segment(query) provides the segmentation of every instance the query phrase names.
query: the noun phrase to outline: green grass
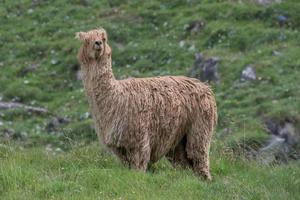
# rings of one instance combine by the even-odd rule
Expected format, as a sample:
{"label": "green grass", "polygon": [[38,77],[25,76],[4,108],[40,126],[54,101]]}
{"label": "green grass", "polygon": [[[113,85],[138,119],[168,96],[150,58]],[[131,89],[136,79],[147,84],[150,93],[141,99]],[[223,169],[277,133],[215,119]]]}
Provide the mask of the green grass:
{"label": "green grass", "polygon": [[94,144],[87,147],[80,148],[61,154],[54,154],[39,148],[35,148],[23,150],[16,150],[9,146],[1,146],[0,184],[0,199],[37,199],[203,199],[299,199],[299,188],[300,180],[299,163],[282,166],[272,167],[260,166],[256,164],[224,157],[213,156],[212,161],[212,173],[215,179],[211,182],[207,182],[201,181],[188,170],[178,169],[172,168],[166,160],[161,161],[152,167],[150,171],[146,173],[137,172],[123,167],[120,162],[102,149],[100,149],[98,144]]}
{"label": "green grass", "polygon": [[[262,143],[267,137],[263,121],[267,118],[281,119],[289,115],[300,119],[300,34],[300,3],[295,0],[287,0],[280,4],[275,3],[268,6],[261,6],[246,0],[230,0],[222,1],[214,0],[164,1],[117,0],[103,1],[76,0],[71,3],[65,0],[41,1],[35,6],[28,0],[20,2],[8,1],[2,2],[0,8],[0,99],[6,102],[16,98],[23,103],[47,108],[50,113],[41,115],[28,113],[21,110],[0,110],[0,195],[0,199],[166,199],[199,199],[203,198],[220,199],[299,199],[299,161],[283,166],[263,166],[244,160],[241,152],[233,152],[234,146],[239,143],[255,141]],[[104,27],[109,35],[109,43],[113,50],[113,70],[117,78],[140,77],[161,75],[185,75],[193,65],[195,52],[202,52],[205,57],[214,56],[220,58],[219,70],[221,77],[220,84],[213,87],[217,99],[219,116],[218,127],[215,134],[211,158],[214,181],[210,183],[200,181],[188,170],[173,169],[167,161],[163,160],[146,174],[125,169],[114,157],[97,147],[96,138],[88,112],[88,108],[81,82],[75,79],[75,74],[78,67],[76,56],[80,43],[74,39],[75,32],[88,30],[100,26]],[[259,80],[239,85],[240,72],[249,64],[254,64]],[[51,132],[47,131],[47,125],[53,116],[68,117],[72,122],[60,125],[57,130]],[[204,28],[194,35],[186,31],[186,26],[197,19],[204,22]],[[55,148],[60,148],[64,151],[56,155],[49,154],[43,149],[50,144]],[[288,23],[281,28],[276,19],[280,14],[288,16]],[[31,66],[36,66],[35,70],[25,72]],[[282,55],[274,56],[272,51],[278,51]],[[13,135],[12,139],[7,137],[8,130]],[[184,41],[184,48],[179,47],[180,41]],[[285,37],[279,38],[282,33]]]}

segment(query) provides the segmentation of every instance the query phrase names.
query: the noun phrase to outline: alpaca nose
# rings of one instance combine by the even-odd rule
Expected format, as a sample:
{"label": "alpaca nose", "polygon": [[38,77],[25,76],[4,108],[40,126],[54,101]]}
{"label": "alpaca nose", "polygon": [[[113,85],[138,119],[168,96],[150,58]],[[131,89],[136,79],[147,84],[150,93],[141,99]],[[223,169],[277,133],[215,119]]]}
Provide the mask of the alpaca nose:
{"label": "alpaca nose", "polygon": [[100,46],[102,43],[101,41],[96,41],[95,44],[96,45]]}
{"label": "alpaca nose", "polygon": [[100,41],[95,41],[94,48],[96,50],[101,50],[101,46],[102,42]]}

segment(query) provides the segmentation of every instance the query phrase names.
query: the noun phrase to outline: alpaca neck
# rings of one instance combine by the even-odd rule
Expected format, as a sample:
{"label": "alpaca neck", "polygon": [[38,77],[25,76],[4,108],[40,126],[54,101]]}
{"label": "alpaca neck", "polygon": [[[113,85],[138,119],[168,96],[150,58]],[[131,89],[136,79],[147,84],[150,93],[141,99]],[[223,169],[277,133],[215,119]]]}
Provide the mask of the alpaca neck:
{"label": "alpaca neck", "polygon": [[96,95],[99,91],[102,95],[105,95],[105,92],[108,92],[112,90],[114,86],[115,82],[115,78],[112,71],[111,56],[105,55],[103,55],[100,61],[96,61],[92,68],[91,80],[93,85],[93,91]]}
{"label": "alpaca neck", "polygon": [[111,60],[111,56],[107,55],[103,55],[100,60],[94,60],[82,67],[83,75],[83,80],[89,97],[94,97],[104,96],[113,89],[115,82],[115,78],[112,71]]}
{"label": "alpaca neck", "polygon": [[111,60],[111,56],[102,56],[101,60],[91,62],[87,65],[83,65],[83,70],[82,68],[83,76],[83,81],[93,117],[96,122],[95,125],[96,131],[102,139],[103,143],[109,143],[106,141],[110,141],[110,137],[106,130],[108,122],[112,120],[112,116],[109,114],[113,108],[113,106],[108,106],[110,102],[112,105],[117,104],[116,97],[119,96],[115,93],[118,91],[117,87],[117,82],[114,76],[112,71]]}

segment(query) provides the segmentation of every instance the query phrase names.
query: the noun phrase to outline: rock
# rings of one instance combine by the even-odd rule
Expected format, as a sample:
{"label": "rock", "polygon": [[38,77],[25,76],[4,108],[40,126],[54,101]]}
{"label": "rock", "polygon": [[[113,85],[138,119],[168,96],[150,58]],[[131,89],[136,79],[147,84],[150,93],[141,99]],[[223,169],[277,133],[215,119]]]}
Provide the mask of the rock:
{"label": "rock", "polygon": [[195,56],[195,64],[194,62],[195,67],[200,68],[202,68],[201,64],[204,58],[203,57],[201,53],[196,53]]}
{"label": "rock", "polygon": [[284,15],[279,15],[277,18],[277,20],[279,24],[281,27],[285,25],[287,23],[288,19],[289,18]]}
{"label": "rock", "polygon": [[116,42],[115,43],[115,47],[116,45],[117,49],[122,50],[125,48],[124,44]]}
{"label": "rock", "polygon": [[254,2],[264,6],[269,5],[273,3],[282,3],[283,0],[253,0]]}
{"label": "rock", "polygon": [[[257,155],[257,159],[260,163],[265,164],[272,164],[276,159],[277,156],[278,158],[278,155],[284,153],[284,144],[285,140],[282,138],[276,136],[272,136],[267,143],[268,143],[267,145],[260,149],[259,150]],[[284,159],[285,162],[288,159]]]}
{"label": "rock", "polygon": [[[21,98],[17,96],[14,96],[11,100],[11,102],[15,102],[13,103],[17,102],[17,103],[21,102]],[[1,103],[1,102],[0,101],[0,103]]]}
{"label": "rock", "polygon": [[89,1],[87,0],[80,0],[81,5],[86,6],[90,5],[89,4]]}
{"label": "rock", "polygon": [[183,48],[185,44],[185,42],[186,41],[182,40],[179,42],[179,47]]}
{"label": "rock", "polygon": [[271,3],[271,1],[269,0],[255,0],[256,3],[263,5],[267,5]]}
{"label": "rock", "polygon": [[287,37],[283,31],[281,31],[279,36],[279,40],[282,41],[286,40]]}
{"label": "rock", "polygon": [[28,14],[30,14],[34,12],[35,11],[31,8],[30,7],[27,11]]}
{"label": "rock", "polygon": [[32,0],[31,5],[32,8],[34,8],[40,5],[40,0]]}
{"label": "rock", "polygon": [[286,118],[283,120],[279,121],[268,119],[265,122],[267,130],[270,135],[270,139],[268,139],[266,143],[259,149],[257,158],[261,163],[266,164],[270,164],[275,162],[278,163],[285,163],[292,159],[300,159],[299,138],[300,138],[299,131],[295,128],[296,119]]}
{"label": "rock", "polygon": [[87,118],[91,118],[91,114],[88,112],[84,112],[86,113],[81,114],[79,118],[80,118],[81,122],[83,120],[89,119]]}
{"label": "rock", "polygon": [[254,143],[250,141],[252,140],[244,141],[240,144],[238,149],[238,153],[242,152],[243,157],[247,159],[255,160],[260,163],[265,165],[276,164],[282,164],[287,163],[294,160],[300,160],[300,135],[299,130],[295,127],[299,120],[296,118],[288,117],[281,120],[267,119],[265,121],[266,129],[269,136],[265,141],[257,140]]}
{"label": "rock", "polygon": [[72,70],[72,74],[76,74],[74,75],[76,80],[79,81],[83,80],[82,79],[82,74],[80,66],[77,62],[73,64],[71,68]]}
{"label": "rock", "polygon": [[60,125],[63,124],[67,124],[71,122],[71,120],[65,117],[53,117],[50,121],[46,126],[47,133],[48,132],[52,132],[57,131]]}
{"label": "rock", "polygon": [[184,29],[188,32],[192,34],[196,34],[202,30],[205,24],[203,21],[199,20],[195,21],[193,21]]}
{"label": "rock", "polygon": [[224,138],[230,135],[232,131],[227,127],[223,129],[219,132],[220,137]]}
{"label": "rock", "polygon": [[214,57],[207,59],[204,64],[203,68],[203,72],[201,76],[201,80],[203,81],[207,81],[212,82],[210,81],[218,82],[219,80],[218,69],[218,65],[219,59]]}
{"label": "rock", "polygon": [[29,72],[33,72],[37,70],[39,66],[38,64],[33,64],[31,65],[30,65],[26,67],[21,69],[17,74],[18,76],[23,77],[29,73]]}
{"label": "rock", "polygon": [[16,139],[16,135],[14,130],[13,129],[9,129],[5,128],[1,131],[3,133],[1,133],[5,141],[11,140],[12,139]]}
{"label": "rock", "polygon": [[55,152],[58,153],[62,153],[63,151],[61,148],[57,147],[56,149],[55,147]]}
{"label": "rock", "polygon": [[16,102],[20,100],[19,99],[15,99],[15,98],[11,101],[13,102],[4,102],[0,101],[0,110],[3,109],[18,109],[16,108],[26,110],[27,112],[39,114],[47,113],[48,111],[47,109],[39,107],[35,107],[26,105],[24,104],[18,103]]}
{"label": "rock", "polygon": [[278,125],[274,120],[270,119],[268,119],[265,121],[266,129],[267,127],[267,131],[269,134],[278,135],[279,135],[278,131],[279,127],[278,129]]}
{"label": "rock", "polygon": [[281,56],[283,54],[281,52],[274,50],[273,52],[272,50],[272,55],[275,56]]}
{"label": "rock", "polygon": [[254,68],[253,65],[247,65],[249,66],[245,66],[247,67],[242,71],[240,79],[243,82],[248,81],[252,81],[256,80],[256,73]]}
{"label": "rock", "polygon": [[51,60],[51,64],[53,65],[57,65],[59,62],[60,61],[54,58],[52,59]]}
{"label": "rock", "polygon": [[45,148],[46,151],[48,152],[52,152],[53,151],[53,147],[52,144],[47,144]]}
{"label": "rock", "polygon": [[195,51],[196,48],[194,44],[193,44],[187,49],[190,51]]}
{"label": "rock", "polygon": [[219,82],[219,78],[218,67],[219,58],[215,57],[210,57],[212,58],[205,59],[201,53],[196,53],[195,56],[195,61],[194,66],[190,71],[188,75],[188,76],[200,79],[201,81],[216,82],[218,83]]}
{"label": "rock", "polygon": [[76,73],[76,79],[77,81],[81,81],[82,79],[82,74],[81,70],[78,70]]}
{"label": "rock", "polygon": [[299,134],[296,129],[291,119],[286,118],[284,122],[278,127],[279,131],[278,129],[279,138],[280,137],[285,139],[285,144],[289,147],[291,147],[296,144],[299,143]]}
{"label": "rock", "polygon": [[295,124],[295,120],[289,118],[285,118],[285,119],[279,122],[270,119],[266,120],[265,125],[266,123],[267,130],[269,134],[277,136],[284,139],[286,144],[291,146],[299,142],[299,134],[295,127],[294,122]]}

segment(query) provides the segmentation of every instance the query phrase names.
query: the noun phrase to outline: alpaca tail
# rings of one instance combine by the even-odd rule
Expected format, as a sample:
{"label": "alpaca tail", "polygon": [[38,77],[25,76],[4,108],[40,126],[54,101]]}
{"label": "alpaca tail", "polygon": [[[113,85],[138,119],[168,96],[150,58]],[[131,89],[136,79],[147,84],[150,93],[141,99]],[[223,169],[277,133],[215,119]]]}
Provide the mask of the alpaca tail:
{"label": "alpaca tail", "polygon": [[217,110],[217,106],[216,101],[214,95],[213,97],[213,109],[212,114],[213,112],[213,117],[214,125],[213,123],[214,129],[217,125],[218,117]]}
{"label": "alpaca tail", "polygon": [[205,96],[202,100],[201,105],[202,103],[202,108],[204,108],[204,111],[206,118],[207,121],[208,119],[209,125],[211,128],[211,130],[214,130],[215,126],[216,127],[218,119],[217,110],[217,106],[215,98],[213,93],[211,89],[209,87],[209,89]]}

